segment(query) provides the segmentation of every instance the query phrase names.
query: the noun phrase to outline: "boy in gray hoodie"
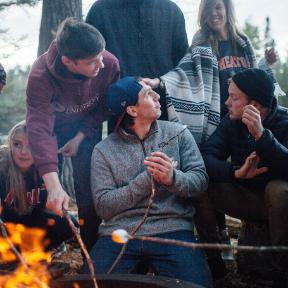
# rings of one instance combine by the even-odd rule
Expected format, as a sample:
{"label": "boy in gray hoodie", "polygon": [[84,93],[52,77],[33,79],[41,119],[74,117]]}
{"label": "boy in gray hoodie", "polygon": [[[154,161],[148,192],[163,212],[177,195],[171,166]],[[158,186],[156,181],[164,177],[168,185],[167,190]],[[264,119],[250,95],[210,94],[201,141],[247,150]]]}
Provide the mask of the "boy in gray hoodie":
{"label": "boy in gray hoodie", "polygon": [[[143,82],[137,80],[133,77],[125,77],[112,85],[108,91],[108,106],[118,119],[116,130],[103,141],[95,146],[91,161],[91,179],[92,195],[96,211],[103,221],[99,228],[100,237],[90,253],[97,273],[106,273],[121,250],[121,245],[112,242],[109,235],[116,229],[122,228],[131,233],[140,222],[147,208],[152,191],[152,186],[155,186],[155,194],[147,218],[137,231],[136,235],[146,235],[192,242],[196,242],[193,232],[193,218],[195,210],[192,204],[192,199],[207,189],[208,179],[202,158],[193,137],[185,127],[179,124],[157,120],[161,114],[159,99],[159,95]],[[204,256],[203,251],[179,247],[147,243],[132,239],[128,244],[127,250],[113,271],[117,273],[128,273],[144,259],[152,266],[156,274],[193,282],[211,288],[211,275]]]}

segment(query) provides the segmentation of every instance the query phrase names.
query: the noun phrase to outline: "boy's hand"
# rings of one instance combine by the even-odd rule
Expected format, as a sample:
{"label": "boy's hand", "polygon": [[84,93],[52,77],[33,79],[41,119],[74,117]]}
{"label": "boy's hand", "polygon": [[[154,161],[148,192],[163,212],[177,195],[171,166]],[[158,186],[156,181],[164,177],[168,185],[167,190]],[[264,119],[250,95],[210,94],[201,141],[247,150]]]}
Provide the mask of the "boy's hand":
{"label": "boy's hand", "polygon": [[168,186],[172,185],[173,183],[174,170],[173,163],[172,159],[168,157],[165,153],[161,152],[152,152],[151,155],[145,158],[144,163],[146,165],[149,172],[155,181],[161,184]]}

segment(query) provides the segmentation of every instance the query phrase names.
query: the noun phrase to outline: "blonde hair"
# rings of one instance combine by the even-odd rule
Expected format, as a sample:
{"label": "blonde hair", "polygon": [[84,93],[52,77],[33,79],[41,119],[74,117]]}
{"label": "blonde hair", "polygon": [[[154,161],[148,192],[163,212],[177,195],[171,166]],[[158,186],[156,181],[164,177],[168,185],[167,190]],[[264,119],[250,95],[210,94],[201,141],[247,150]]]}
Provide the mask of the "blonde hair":
{"label": "blonde hair", "polygon": [[8,151],[8,162],[7,185],[7,189],[8,193],[10,192],[14,193],[14,197],[15,209],[19,215],[27,214],[30,210],[28,206],[25,198],[26,192],[26,184],[22,173],[17,165],[15,164],[12,153],[12,148],[15,135],[20,132],[26,133],[26,125],[25,121],[21,121],[14,126],[10,131],[8,135],[7,143]]}
{"label": "blonde hair", "polygon": [[[218,50],[218,43],[219,41],[217,33],[210,28],[208,24],[208,20],[213,8],[214,8],[216,0],[201,0],[199,8],[198,16],[198,20],[201,32],[204,37],[203,42],[209,41],[212,47],[212,50],[218,55],[219,51]],[[236,49],[236,41],[238,34],[241,34],[238,29],[237,26],[234,7],[232,0],[222,0],[225,7],[227,20],[227,24],[228,39],[231,39],[234,51]],[[199,43],[195,43],[195,46],[203,43]]]}

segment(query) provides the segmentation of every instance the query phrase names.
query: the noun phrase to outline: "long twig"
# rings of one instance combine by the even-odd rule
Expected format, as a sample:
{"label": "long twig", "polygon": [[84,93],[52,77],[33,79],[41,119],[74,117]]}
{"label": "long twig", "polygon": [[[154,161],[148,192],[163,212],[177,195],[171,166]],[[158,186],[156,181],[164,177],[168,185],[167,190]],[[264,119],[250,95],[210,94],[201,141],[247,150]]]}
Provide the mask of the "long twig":
{"label": "long twig", "polygon": [[[151,196],[150,194],[148,205],[145,211],[145,213],[141,220],[140,221],[131,232],[131,235],[135,235],[135,234],[145,222],[148,216],[150,209],[152,206],[155,193],[155,182],[152,176],[150,176],[151,182]],[[111,266],[107,273],[108,274],[109,274],[114,270],[116,266],[119,262],[123,256],[127,248],[128,242],[126,242],[122,247],[122,248],[117,257]]]}
{"label": "long twig", "polygon": [[27,263],[23,257],[17,249],[11,240],[7,232],[5,224],[1,218],[0,216],[0,223],[1,231],[2,235],[8,243],[10,247],[10,248],[14,253],[25,269],[25,270],[29,270],[28,264]]}
{"label": "long twig", "polygon": [[225,250],[229,249],[243,251],[263,252],[280,251],[288,251],[288,246],[250,246],[246,245],[228,244],[206,243],[194,243],[176,240],[160,238],[156,237],[142,236],[128,235],[129,240],[133,240],[132,239],[136,240],[147,241],[157,243],[186,247],[194,249],[200,249],[198,248],[207,249]]}
{"label": "long twig", "polygon": [[84,243],[83,242],[72,220],[71,221],[71,217],[67,210],[63,210],[63,214],[64,216],[67,220],[74,236],[76,237],[78,244],[79,242],[80,247],[83,252],[87,262],[91,277],[95,288],[99,288],[98,287],[96,279],[96,276],[94,268],[93,263],[87,250]]}
{"label": "long twig", "polygon": [[[0,216],[0,223],[1,233],[2,235],[8,243],[10,247],[10,248],[14,253],[20,262],[23,266],[26,272],[30,273],[28,272],[31,270],[28,265],[25,259],[24,258],[15,246],[13,242],[11,240],[7,232],[5,224]],[[43,283],[40,278],[38,278],[35,274],[34,276],[34,280],[38,285],[39,283],[39,287],[41,287]]]}

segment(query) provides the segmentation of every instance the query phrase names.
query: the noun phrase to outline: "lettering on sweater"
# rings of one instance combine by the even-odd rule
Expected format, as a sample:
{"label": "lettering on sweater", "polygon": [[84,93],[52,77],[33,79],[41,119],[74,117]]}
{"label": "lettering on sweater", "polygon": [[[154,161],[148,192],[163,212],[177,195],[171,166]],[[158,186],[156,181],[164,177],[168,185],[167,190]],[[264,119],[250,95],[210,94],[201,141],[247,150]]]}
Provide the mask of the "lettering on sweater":
{"label": "lettering on sweater", "polygon": [[[46,189],[45,185],[43,183],[42,186],[34,189],[31,190],[33,191],[26,192],[24,195],[25,202],[27,203],[28,207],[30,207],[40,204],[40,197],[41,191],[45,191]],[[8,205],[9,206],[13,206],[15,199],[15,193],[13,192],[9,192],[6,197],[4,201],[4,203]]]}
{"label": "lettering on sweater", "polygon": [[53,105],[55,111],[67,114],[68,115],[79,113],[89,110],[91,107],[95,106],[95,103],[98,103],[100,98],[100,95],[96,94],[93,98],[89,99],[89,101],[85,103],[66,106],[58,102],[54,102]]}
{"label": "lettering on sweater", "polygon": [[218,66],[220,71],[231,68],[238,68],[242,67],[246,69],[250,67],[250,65],[245,57],[231,56],[227,56],[220,58],[218,61]]}

